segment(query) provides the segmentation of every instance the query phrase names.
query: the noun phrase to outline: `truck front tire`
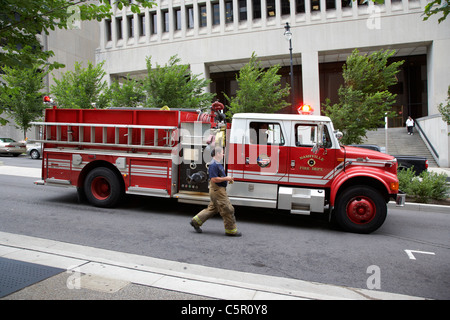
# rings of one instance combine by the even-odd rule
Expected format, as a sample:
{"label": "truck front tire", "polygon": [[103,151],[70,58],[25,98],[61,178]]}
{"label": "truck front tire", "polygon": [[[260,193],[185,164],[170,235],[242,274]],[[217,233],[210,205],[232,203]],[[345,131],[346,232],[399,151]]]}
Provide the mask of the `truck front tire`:
{"label": "truck front tire", "polygon": [[374,188],[363,185],[359,185],[350,187],[343,191],[336,202],[335,211],[335,218],[340,227],[346,231],[357,233],[370,233],[378,229],[385,221],[387,214],[387,208],[383,196]]}
{"label": "truck front tire", "polygon": [[98,167],[89,172],[85,180],[84,184],[84,188],[86,196],[89,202],[95,206],[100,207],[113,207],[117,205],[121,198],[123,193],[121,185],[119,180],[116,174],[111,170],[107,168],[103,167]]}

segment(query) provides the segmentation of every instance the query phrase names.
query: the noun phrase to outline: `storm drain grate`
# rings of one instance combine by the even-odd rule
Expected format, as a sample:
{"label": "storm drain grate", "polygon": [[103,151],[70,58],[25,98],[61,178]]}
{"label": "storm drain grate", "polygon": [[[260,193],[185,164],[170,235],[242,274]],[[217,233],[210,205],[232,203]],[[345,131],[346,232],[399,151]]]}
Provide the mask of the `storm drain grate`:
{"label": "storm drain grate", "polygon": [[58,268],[50,267],[42,265],[13,260],[0,257],[0,297],[6,296],[14,292],[58,274],[66,270]]}

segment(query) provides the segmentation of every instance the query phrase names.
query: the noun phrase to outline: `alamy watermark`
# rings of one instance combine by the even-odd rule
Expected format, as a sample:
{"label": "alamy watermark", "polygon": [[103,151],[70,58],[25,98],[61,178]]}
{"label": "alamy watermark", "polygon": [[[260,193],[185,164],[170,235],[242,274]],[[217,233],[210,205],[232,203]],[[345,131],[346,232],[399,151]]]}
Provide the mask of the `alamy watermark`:
{"label": "alamy watermark", "polygon": [[375,265],[371,265],[367,268],[366,273],[371,275],[366,279],[366,285],[368,289],[372,290],[377,289],[377,290],[381,289],[381,270],[379,266]]}
{"label": "alamy watermark", "polygon": [[81,289],[81,271],[80,267],[75,266],[73,267],[68,267],[66,273],[70,274],[66,281],[66,285],[68,289],[72,290],[73,289]]}
{"label": "alamy watermark", "polygon": [[81,12],[80,7],[76,5],[72,5],[67,8],[67,13],[71,15],[70,16],[67,21],[67,28],[72,30],[75,29],[81,29]]}
{"label": "alamy watermark", "polygon": [[367,20],[366,21],[366,25],[369,30],[380,30],[381,28],[381,9],[374,5],[372,5],[368,7],[368,12],[369,16]]}

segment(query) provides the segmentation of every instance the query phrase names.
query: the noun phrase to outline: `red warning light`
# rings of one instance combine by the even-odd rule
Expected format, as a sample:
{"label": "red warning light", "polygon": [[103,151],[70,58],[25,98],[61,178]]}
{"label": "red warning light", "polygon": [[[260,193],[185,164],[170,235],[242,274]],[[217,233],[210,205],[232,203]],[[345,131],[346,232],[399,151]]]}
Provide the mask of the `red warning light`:
{"label": "red warning light", "polygon": [[314,110],[310,105],[304,104],[306,105],[302,105],[296,109],[299,114],[306,115],[311,115],[314,111]]}
{"label": "red warning light", "polygon": [[43,101],[44,103],[48,104],[53,103],[53,99],[52,99],[48,96],[44,96]]}

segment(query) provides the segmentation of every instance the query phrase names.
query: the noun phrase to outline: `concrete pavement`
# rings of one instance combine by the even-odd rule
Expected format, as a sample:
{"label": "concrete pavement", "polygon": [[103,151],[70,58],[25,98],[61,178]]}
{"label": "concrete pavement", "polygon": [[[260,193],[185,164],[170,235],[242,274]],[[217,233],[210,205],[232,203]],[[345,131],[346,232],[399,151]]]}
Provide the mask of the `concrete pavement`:
{"label": "concrete pavement", "polygon": [[0,257],[17,261],[23,261],[35,264],[60,268],[64,271],[48,279],[26,287],[1,299],[11,300],[24,299],[55,300],[78,299],[127,299],[186,300],[190,299],[257,300],[297,300],[312,299],[316,300],[343,299],[361,300],[384,299],[392,300],[399,299],[421,299],[423,298],[366,289],[352,288],[293,279],[241,272],[159,259],[120,252],[9,233],[0,232]]}

